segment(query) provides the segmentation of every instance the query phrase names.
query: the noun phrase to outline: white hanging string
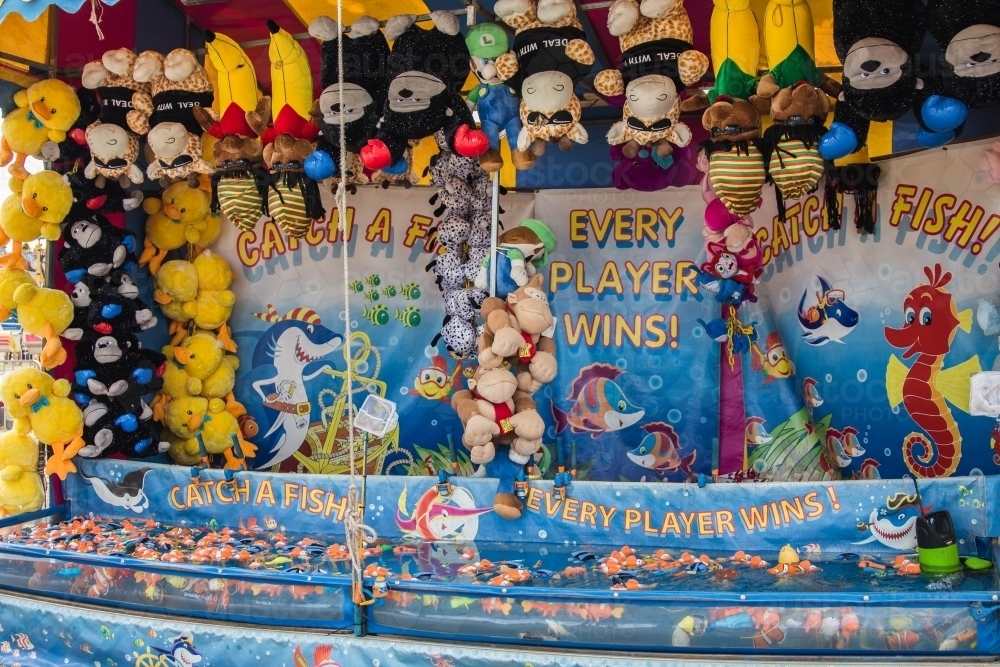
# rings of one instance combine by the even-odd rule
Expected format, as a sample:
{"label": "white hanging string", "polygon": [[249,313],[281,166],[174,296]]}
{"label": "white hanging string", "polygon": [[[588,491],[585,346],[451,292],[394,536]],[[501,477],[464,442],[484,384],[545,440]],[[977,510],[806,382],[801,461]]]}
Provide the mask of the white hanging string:
{"label": "white hanging string", "polygon": [[[356,603],[360,603],[363,579],[363,541],[374,542],[377,538],[375,531],[363,522],[364,507],[360,507],[356,480],[357,472],[353,419],[354,409],[352,393],[354,378],[353,365],[348,361],[346,371],[348,427],[348,440],[350,456],[350,482],[344,524],[348,549],[352,564],[352,580]],[[340,179],[335,193],[338,215],[338,228],[342,245],[342,253],[345,336],[344,343],[349,350],[352,336],[350,306],[347,205],[346,198],[347,190],[346,185],[347,165],[346,134],[344,116],[344,57],[343,0],[337,0],[337,14],[338,78],[340,118],[339,123],[339,159]]]}
{"label": "white hanging string", "polygon": [[[100,0],[91,0],[91,14],[89,20],[95,27],[99,40],[103,41],[105,37],[100,27],[100,21],[103,15],[103,7],[100,3]],[[98,9],[100,9],[100,17],[98,14]]]}

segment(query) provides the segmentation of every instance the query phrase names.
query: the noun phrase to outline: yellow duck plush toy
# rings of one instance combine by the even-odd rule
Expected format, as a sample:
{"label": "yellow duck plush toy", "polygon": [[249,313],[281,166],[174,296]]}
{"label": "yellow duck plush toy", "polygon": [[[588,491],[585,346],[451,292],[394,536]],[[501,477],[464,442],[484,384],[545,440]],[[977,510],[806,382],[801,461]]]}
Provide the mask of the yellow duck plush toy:
{"label": "yellow duck plush toy", "polygon": [[[198,272],[192,263],[184,260],[171,260],[162,264],[155,276],[153,298],[161,307],[162,312],[170,321],[169,332],[172,336],[170,344],[177,344],[188,334],[185,326],[197,313]],[[0,304],[2,304],[2,291],[0,291]]]}
{"label": "yellow duck plush toy", "polygon": [[36,281],[27,271],[15,269],[4,268],[0,268],[0,321],[6,321],[10,316],[10,312],[18,306],[14,300],[14,293],[23,284],[36,285]]}
{"label": "yellow duck plush toy", "polygon": [[57,367],[66,361],[67,355],[61,344],[59,335],[71,324],[74,314],[74,306],[69,295],[60,290],[38,287],[32,284],[23,284],[16,289],[13,295],[13,299],[16,305],[18,320],[23,329],[29,333],[40,336],[46,340],[39,359],[43,367],[47,370]]}
{"label": "yellow duck plush toy", "polygon": [[222,224],[214,225],[215,238],[211,238],[211,221],[205,219],[210,217],[210,195],[203,190],[189,187],[186,182],[182,181],[171,185],[164,190],[162,199],[148,198],[143,201],[143,209],[148,214],[144,247],[138,262],[140,266],[149,265],[150,272],[155,276],[168,252],[182,247],[188,243],[206,245],[217,238]]}
{"label": "yellow duck plush toy", "polygon": [[[192,460],[196,455],[200,459],[201,448],[198,442],[198,434],[208,455],[222,454],[226,457],[226,469],[238,469],[244,467],[244,460],[255,455],[257,448],[242,437],[236,418],[226,411],[225,402],[220,399],[208,399],[198,396],[188,396],[172,400],[166,406],[165,426],[182,441],[172,441],[171,453],[180,453],[180,457],[174,456],[178,463]],[[233,451],[233,435],[238,439],[244,459],[236,456]]]}
{"label": "yellow duck plush toy", "polygon": [[36,470],[39,454],[39,446],[36,440],[30,436],[11,431],[0,433],[0,517],[8,517],[41,509],[44,503],[44,487],[40,476]]}
{"label": "yellow duck plush toy", "polygon": [[65,480],[68,473],[77,471],[72,459],[85,444],[83,437],[83,415],[75,403],[66,397],[70,394],[71,384],[65,379],[56,380],[39,369],[27,367],[6,373],[0,380],[0,396],[8,413],[15,419],[14,430],[20,434],[33,433],[39,442],[52,447],[53,455],[49,459],[45,469],[46,474],[54,474]]}
{"label": "yellow duck plush toy", "polygon": [[15,94],[14,101],[18,107],[4,117],[0,130],[0,166],[10,165],[7,170],[15,179],[24,180],[30,175],[23,166],[27,156],[42,157],[44,147],[48,143],[58,144],[66,139],[66,135],[81,114],[80,102],[73,88],[58,79],[44,79]]}
{"label": "yellow duck plush toy", "polygon": [[236,400],[232,393],[239,361],[235,355],[227,355],[220,341],[208,334],[197,334],[186,338],[182,346],[175,346],[171,348],[173,358],[190,378],[186,385],[192,395],[199,395],[206,398],[219,398],[226,400],[226,409],[235,417],[239,417],[246,413],[245,408]]}
{"label": "yellow duck plush toy", "polygon": [[60,224],[68,213],[73,203],[73,194],[70,186],[63,176],[53,171],[43,171],[29,176],[23,181],[12,179],[10,185],[14,193],[8,196],[0,206],[0,247],[13,240],[10,254],[0,258],[0,266],[17,269],[27,269],[27,263],[23,256],[21,244],[35,240],[40,236],[52,242],[60,237]]}
{"label": "yellow duck plush toy", "polygon": [[236,348],[226,323],[231,316],[236,294],[230,289],[233,279],[233,273],[225,259],[209,250],[205,251],[195,259],[193,263],[198,273],[199,290],[197,300],[197,312],[193,319],[198,328],[206,330],[218,330],[217,337],[226,351],[235,352]]}

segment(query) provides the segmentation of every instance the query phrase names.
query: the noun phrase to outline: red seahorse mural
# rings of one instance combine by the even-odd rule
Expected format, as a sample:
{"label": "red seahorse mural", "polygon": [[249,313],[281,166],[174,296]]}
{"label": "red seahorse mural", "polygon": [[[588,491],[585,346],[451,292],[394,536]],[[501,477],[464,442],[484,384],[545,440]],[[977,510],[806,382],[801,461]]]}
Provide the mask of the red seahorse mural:
{"label": "red seahorse mural", "polygon": [[952,296],[944,287],[951,281],[952,273],[943,271],[939,263],[932,268],[923,267],[930,284],[917,285],[905,298],[903,304],[904,324],[902,328],[885,327],[885,337],[892,347],[903,348],[902,359],[917,356],[909,369],[894,354],[890,357],[886,373],[887,391],[890,405],[894,407],[902,403],[910,418],[927,433],[912,432],[903,442],[903,456],[908,469],[917,477],[944,477],[954,474],[961,457],[962,436],[947,403],[968,412],[970,376],[981,370],[976,356],[953,368],[943,369],[944,358],[948,353],[959,327],[967,333],[971,330],[972,310],[958,312]]}

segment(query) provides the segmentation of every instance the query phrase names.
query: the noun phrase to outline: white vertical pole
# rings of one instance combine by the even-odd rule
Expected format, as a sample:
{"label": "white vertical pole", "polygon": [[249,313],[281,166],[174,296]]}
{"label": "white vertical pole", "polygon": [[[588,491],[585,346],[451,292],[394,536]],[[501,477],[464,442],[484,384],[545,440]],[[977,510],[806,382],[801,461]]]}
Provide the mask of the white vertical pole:
{"label": "white vertical pole", "polygon": [[494,172],[492,176],[492,210],[491,233],[490,264],[490,272],[489,289],[491,297],[496,296],[497,282],[497,248],[499,205],[499,172]]}

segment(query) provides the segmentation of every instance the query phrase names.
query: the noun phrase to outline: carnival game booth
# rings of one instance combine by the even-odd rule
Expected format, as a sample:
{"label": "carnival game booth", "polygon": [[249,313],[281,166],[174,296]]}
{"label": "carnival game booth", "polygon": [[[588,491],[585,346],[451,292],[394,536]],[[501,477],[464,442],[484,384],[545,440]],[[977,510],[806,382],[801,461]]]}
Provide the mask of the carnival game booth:
{"label": "carnival game booth", "polygon": [[[495,7],[367,3],[361,8],[303,2],[188,2],[46,3],[0,4],[2,162],[11,178],[0,221],[11,251],[0,259],[0,314],[42,342],[37,354],[0,376],[0,397],[12,427],[0,433],[0,625],[0,662],[162,666],[205,664],[387,665],[640,664],[610,652],[623,646],[648,657],[738,653],[734,660],[948,655],[966,663],[1000,655],[995,503],[1000,470],[997,162],[993,51],[1000,15],[958,0],[710,3],[499,1]],[[24,255],[39,238],[52,242],[49,265],[29,273]],[[565,658],[546,648],[608,654]]]}

